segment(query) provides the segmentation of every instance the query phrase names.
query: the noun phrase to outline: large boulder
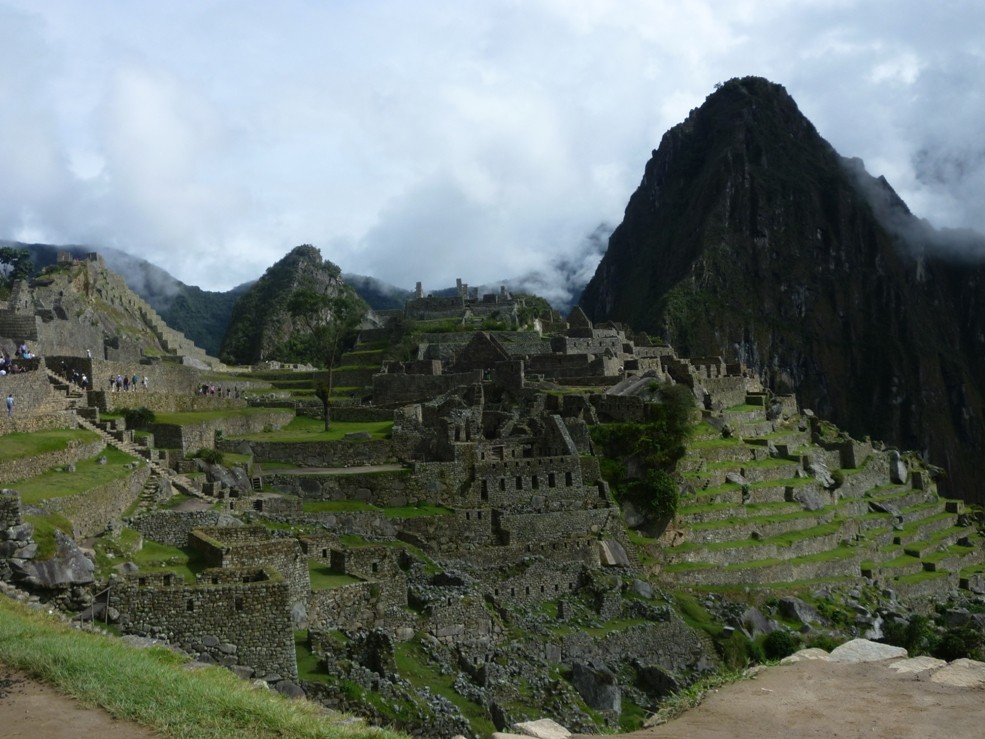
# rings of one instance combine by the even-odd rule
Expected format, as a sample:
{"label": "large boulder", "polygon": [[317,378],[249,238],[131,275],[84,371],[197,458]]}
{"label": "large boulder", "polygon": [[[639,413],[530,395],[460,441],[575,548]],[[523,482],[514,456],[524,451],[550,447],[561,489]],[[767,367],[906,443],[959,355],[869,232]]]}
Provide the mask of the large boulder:
{"label": "large boulder", "polygon": [[94,562],[84,554],[71,537],[64,534],[60,530],[55,530],[56,553],[52,558],[45,560],[10,560],[11,569],[16,579],[29,586],[44,589],[57,589],[75,585],[81,585],[93,582],[95,566]]}
{"label": "large boulder", "polygon": [[908,477],[908,471],[905,463],[902,459],[900,454],[896,449],[889,452],[889,466],[890,480],[895,484],[905,484]]}
{"label": "large boulder", "polygon": [[572,666],[572,677],[571,681],[576,690],[589,707],[598,710],[612,711],[618,714],[621,710],[621,692],[616,675],[604,666],[600,667],[576,662]]}

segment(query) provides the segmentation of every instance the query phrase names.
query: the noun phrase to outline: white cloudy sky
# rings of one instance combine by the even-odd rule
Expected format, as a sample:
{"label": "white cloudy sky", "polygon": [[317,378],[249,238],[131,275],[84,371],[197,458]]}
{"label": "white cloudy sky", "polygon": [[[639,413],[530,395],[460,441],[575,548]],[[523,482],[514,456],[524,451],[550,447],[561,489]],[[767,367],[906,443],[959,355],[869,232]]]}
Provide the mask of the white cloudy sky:
{"label": "white cloudy sky", "polygon": [[664,131],[680,121],[722,80],[756,73],[784,85],[820,131],[842,154],[863,157],[871,174],[884,174],[915,212],[938,226],[985,228],[985,1],[963,0],[167,0],[0,0],[0,239],[115,246],[153,261],[189,284],[221,290],[254,278],[296,244],[313,243],[347,272],[370,274],[403,287],[447,285],[458,276],[474,284],[580,259],[586,236],[602,221],[615,225]]}

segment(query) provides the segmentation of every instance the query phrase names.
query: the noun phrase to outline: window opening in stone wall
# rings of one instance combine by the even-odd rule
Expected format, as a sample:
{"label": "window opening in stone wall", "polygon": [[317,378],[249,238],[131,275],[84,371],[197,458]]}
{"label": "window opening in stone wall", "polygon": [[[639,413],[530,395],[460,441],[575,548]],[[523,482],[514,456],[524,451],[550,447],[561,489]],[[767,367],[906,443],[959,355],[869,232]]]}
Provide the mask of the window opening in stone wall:
{"label": "window opening in stone wall", "polygon": [[516,479],[516,489],[518,490],[522,490],[523,488],[523,479],[521,476],[517,476]]}
{"label": "window opening in stone wall", "polygon": [[533,475],[531,481],[531,486],[533,490],[539,489],[539,480],[537,475]]}
{"label": "window opening in stone wall", "polygon": [[244,608],[244,601],[242,597],[235,597],[235,611],[242,611]]}
{"label": "window opening in stone wall", "polygon": [[186,611],[189,612],[194,612],[194,602],[192,599],[188,599],[186,603]]}
{"label": "window opening in stone wall", "polygon": [[556,487],[556,476],[554,472],[548,474],[548,487],[552,488]]}
{"label": "window opening in stone wall", "polygon": [[566,472],[565,475],[565,480],[566,486],[572,486],[573,482],[572,472]]}
{"label": "window opening in stone wall", "polygon": [[488,481],[484,479],[481,482],[481,494],[483,497],[483,499],[486,499],[488,495]]}
{"label": "window opening in stone wall", "polygon": [[322,558],[326,558],[326,560],[329,556],[329,551],[327,548],[323,548],[322,551]]}
{"label": "window opening in stone wall", "polygon": [[499,483],[499,487],[500,491],[505,491],[506,487],[505,478],[500,478]]}

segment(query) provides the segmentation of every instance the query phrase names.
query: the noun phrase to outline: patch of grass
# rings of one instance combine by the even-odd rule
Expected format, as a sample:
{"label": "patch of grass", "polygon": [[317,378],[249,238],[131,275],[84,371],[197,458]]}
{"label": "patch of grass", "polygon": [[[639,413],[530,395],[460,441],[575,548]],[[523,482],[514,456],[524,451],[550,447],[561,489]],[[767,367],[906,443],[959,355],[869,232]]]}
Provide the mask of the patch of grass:
{"label": "patch of grass", "polygon": [[117,639],[76,630],[45,614],[4,598],[0,600],[0,661],[45,682],[88,705],[100,706],[116,718],[138,722],[165,736],[189,739],[224,739],[228,737],[306,737],[332,739],[365,737],[394,738],[403,736],[395,732],[353,724],[341,714],[329,716],[316,704],[288,700],[273,692],[257,690],[228,671],[213,667],[192,671],[182,668],[183,659],[164,649],[136,650]]}
{"label": "patch of grass", "polygon": [[51,558],[56,552],[54,533],[56,529],[61,531],[69,536],[73,536],[73,524],[65,517],[56,513],[52,513],[44,515],[23,515],[24,522],[30,523],[34,528],[33,538],[38,547],[36,558],[42,560]]}
{"label": "patch of grass", "polygon": [[383,509],[385,517],[389,519],[427,517],[453,514],[452,510],[440,505],[423,504],[415,506],[391,507]]}
{"label": "patch of grass", "polygon": [[[45,500],[78,494],[132,474],[132,470],[125,469],[124,465],[131,463],[136,459],[112,447],[106,447],[101,453],[89,459],[80,461],[75,464],[75,472],[64,472],[60,470],[50,470],[31,478],[10,483],[10,487],[18,491],[24,504],[35,505]],[[106,464],[100,464],[97,460],[102,456],[106,456]]]}
{"label": "patch of grass", "polygon": [[365,502],[352,500],[307,500],[303,500],[302,509],[304,513],[338,512],[371,511],[380,509],[373,505]]}
{"label": "patch of grass", "polygon": [[336,572],[326,565],[309,559],[309,574],[312,590],[325,590],[338,588],[353,584],[364,582],[358,578],[348,575]]}
{"label": "patch of grass", "polygon": [[397,643],[394,649],[395,664],[400,675],[409,681],[419,691],[424,688],[454,703],[468,720],[474,733],[480,736],[489,736],[497,730],[488,717],[484,708],[466,699],[452,688],[454,674],[442,672],[428,664],[427,658],[417,641]]}
{"label": "patch of grass", "polygon": [[97,433],[84,429],[57,429],[35,432],[17,432],[3,435],[3,443],[0,447],[0,463],[17,459],[26,458],[49,452],[58,451],[68,448],[72,443],[87,443],[95,441],[100,438]]}
{"label": "patch of grass", "polygon": [[156,413],[156,423],[161,424],[179,426],[198,424],[204,422],[232,418],[251,416],[262,416],[271,414],[271,409],[256,407],[245,407],[241,408],[232,408],[201,411],[193,411],[166,413]]}

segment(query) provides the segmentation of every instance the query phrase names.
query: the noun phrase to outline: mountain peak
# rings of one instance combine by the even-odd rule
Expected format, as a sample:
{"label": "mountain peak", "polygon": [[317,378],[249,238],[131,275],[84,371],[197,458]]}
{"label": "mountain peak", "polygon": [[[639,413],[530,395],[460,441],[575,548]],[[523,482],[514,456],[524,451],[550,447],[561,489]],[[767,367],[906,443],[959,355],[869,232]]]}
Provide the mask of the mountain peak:
{"label": "mountain peak", "polygon": [[747,365],[777,392],[796,392],[801,403],[852,432],[869,433],[905,447],[929,450],[931,461],[947,469],[955,496],[985,499],[985,488],[967,462],[985,453],[985,360],[985,267],[967,261],[959,267],[939,256],[939,238],[910,211],[885,179],[869,176],[860,160],[842,158],[820,135],[782,86],[752,76],[723,83],[685,121],[669,130],[653,154],[580,304],[591,321],[619,321],[663,337],[685,356],[721,355]]}

